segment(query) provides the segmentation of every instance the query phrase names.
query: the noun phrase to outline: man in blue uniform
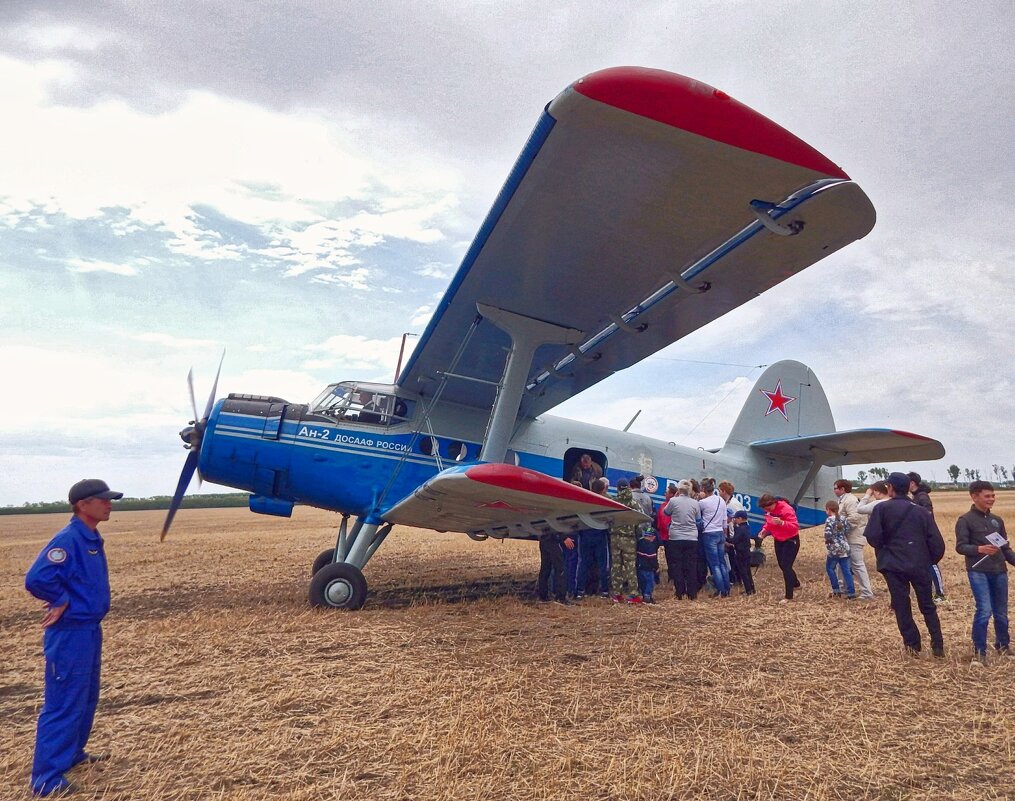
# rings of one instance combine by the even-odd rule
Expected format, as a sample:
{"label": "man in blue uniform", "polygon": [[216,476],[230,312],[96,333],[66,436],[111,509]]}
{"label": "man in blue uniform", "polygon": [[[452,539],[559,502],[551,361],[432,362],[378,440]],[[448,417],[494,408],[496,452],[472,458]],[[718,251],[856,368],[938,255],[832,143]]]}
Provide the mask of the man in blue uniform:
{"label": "man in blue uniform", "polygon": [[84,750],[90,733],[99,695],[101,655],[101,621],[110,608],[110,593],[106,558],[97,525],[109,519],[113,500],[122,499],[122,493],[113,491],[100,479],[85,479],[70,488],[69,499],[74,513],[70,523],[55,536],[39,555],[26,575],[25,587],[33,595],[47,603],[44,618],[45,692],[44,704],[39,716],[31,781],[32,792],[39,796],[70,792],[74,789],[63,774],[77,764],[105,759],[109,755],[91,755]]}

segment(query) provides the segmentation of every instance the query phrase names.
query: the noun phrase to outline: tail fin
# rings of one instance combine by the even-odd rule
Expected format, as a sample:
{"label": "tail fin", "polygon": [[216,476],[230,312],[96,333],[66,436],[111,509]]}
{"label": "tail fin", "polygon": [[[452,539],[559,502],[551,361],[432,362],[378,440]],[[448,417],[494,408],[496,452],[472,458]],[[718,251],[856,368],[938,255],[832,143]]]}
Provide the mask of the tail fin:
{"label": "tail fin", "polygon": [[743,448],[767,455],[806,460],[815,469],[823,465],[838,467],[875,461],[911,461],[941,459],[946,453],[940,441],[921,435],[887,428],[870,428],[836,431],[827,397],[812,370],[797,361],[781,361],[769,367],[757,381],[729,436],[725,448]]}
{"label": "tail fin", "polygon": [[812,370],[800,362],[785,359],[769,366],[757,381],[728,437],[725,447],[747,447],[753,442],[835,432],[835,427],[830,407],[824,391]]}

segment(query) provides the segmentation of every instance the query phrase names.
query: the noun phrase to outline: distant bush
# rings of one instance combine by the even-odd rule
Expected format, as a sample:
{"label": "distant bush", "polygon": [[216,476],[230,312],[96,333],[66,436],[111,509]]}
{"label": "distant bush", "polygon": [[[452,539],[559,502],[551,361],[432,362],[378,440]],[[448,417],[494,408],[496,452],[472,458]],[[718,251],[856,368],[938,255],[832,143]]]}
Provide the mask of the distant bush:
{"label": "distant bush", "polygon": [[[248,505],[248,493],[222,493],[188,496],[183,499],[181,508],[211,508],[244,507]],[[70,505],[65,501],[26,503],[20,506],[10,506],[0,507],[0,515],[59,513],[71,513]],[[114,510],[132,511],[141,510],[168,510],[172,496],[154,496],[147,498],[125,498],[114,502]]]}

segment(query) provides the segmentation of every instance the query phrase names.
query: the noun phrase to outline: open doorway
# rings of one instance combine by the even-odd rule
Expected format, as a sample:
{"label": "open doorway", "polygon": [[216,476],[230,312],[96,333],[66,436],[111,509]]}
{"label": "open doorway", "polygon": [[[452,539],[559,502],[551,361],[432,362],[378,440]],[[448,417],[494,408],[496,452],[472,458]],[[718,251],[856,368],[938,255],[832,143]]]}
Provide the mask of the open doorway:
{"label": "open doorway", "polygon": [[584,454],[588,454],[593,462],[598,465],[602,469],[602,473],[605,475],[607,467],[607,460],[605,454],[597,450],[586,448],[570,448],[565,451],[563,462],[563,468],[562,479],[569,482],[573,480],[575,469],[579,464],[581,458]]}

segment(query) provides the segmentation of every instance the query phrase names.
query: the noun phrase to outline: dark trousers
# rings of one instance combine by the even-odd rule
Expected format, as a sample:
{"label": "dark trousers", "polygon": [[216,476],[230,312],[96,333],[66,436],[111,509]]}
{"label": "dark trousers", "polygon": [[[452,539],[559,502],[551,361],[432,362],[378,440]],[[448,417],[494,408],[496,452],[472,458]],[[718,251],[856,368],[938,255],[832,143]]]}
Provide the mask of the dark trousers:
{"label": "dark trousers", "polygon": [[945,594],[943,584],[943,578],[940,569],[938,565],[931,565],[929,574],[931,578],[933,586],[933,592],[935,596],[944,598]]}
{"label": "dark trousers", "polygon": [[667,567],[667,580],[673,584],[676,571],[675,563],[676,557],[676,541],[666,540],[662,542],[663,550]]}
{"label": "dark trousers", "polygon": [[85,757],[85,747],[89,737],[99,696],[102,634],[99,624],[77,626],[51,627],[44,630],[44,650],[46,663],[44,704],[38,718],[36,740],[31,780],[32,791],[44,796],[57,788],[64,780],[63,774]]}
{"label": "dark trousers", "polygon": [[[607,532],[599,530],[584,530],[579,536],[579,558],[577,574],[577,590],[580,595],[587,591],[605,593],[609,592],[610,571],[609,566],[609,545]],[[596,584],[594,588],[588,588],[590,574],[596,576]]]}
{"label": "dark trousers", "polygon": [[737,561],[734,547],[727,542],[726,549],[726,553],[729,565],[729,580],[731,585],[743,583],[740,574],[740,567]]}
{"label": "dark trousers", "polygon": [[552,572],[553,588],[553,593],[558,600],[564,600],[566,591],[564,572],[564,559],[562,547],[553,535],[539,540],[540,560],[540,568],[537,585],[537,592],[541,600],[549,600],[549,584]]}
{"label": "dark trousers", "polygon": [[[565,546],[563,550],[565,581],[567,594],[573,596],[577,594],[577,576],[579,564],[579,546],[577,540],[574,547],[569,549]],[[576,540],[580,538],[573,537],[572,539]]]}
{"label": "dark trousers", "polygon": [[735,550],[733,553],[733,559],[736,569],[737,575],[743,587],[745,593],[752,594],[756,591],[751,570],[750,545],[741,550]]}
{"label": "dark trousers", "polygon": [[700,586],[698,578],[699,558],[699,541],[686,541],[678,540],[668,542],[667,546],[673,550],[674,554],[673,564],[671,568],[675,591],[678,598],[686,596],[691,599],[695,598]]}
{"label": "dark trousers", "polygon": [[918,608],[922,614],[928,630],[933,648],[943,648],[943,637],[937,610],[933,600],[932,582],[928,571],[917,577],[885,570],[882,574],[889,588],[891,603],[904,644],[911,649],[919,651],[921,647],[921,635],[914,620],[910,597],[910,585],[915,592]]}
{"label": "dark trousers", "polygon": [[792,538],[784,541],[775,541],[774,545],[777,562],[783,575],[785,586],[785,599],[792,599],[794,590],[801,585],[793,569],[793,565],[798,554],[800,546],[799,535]]}

